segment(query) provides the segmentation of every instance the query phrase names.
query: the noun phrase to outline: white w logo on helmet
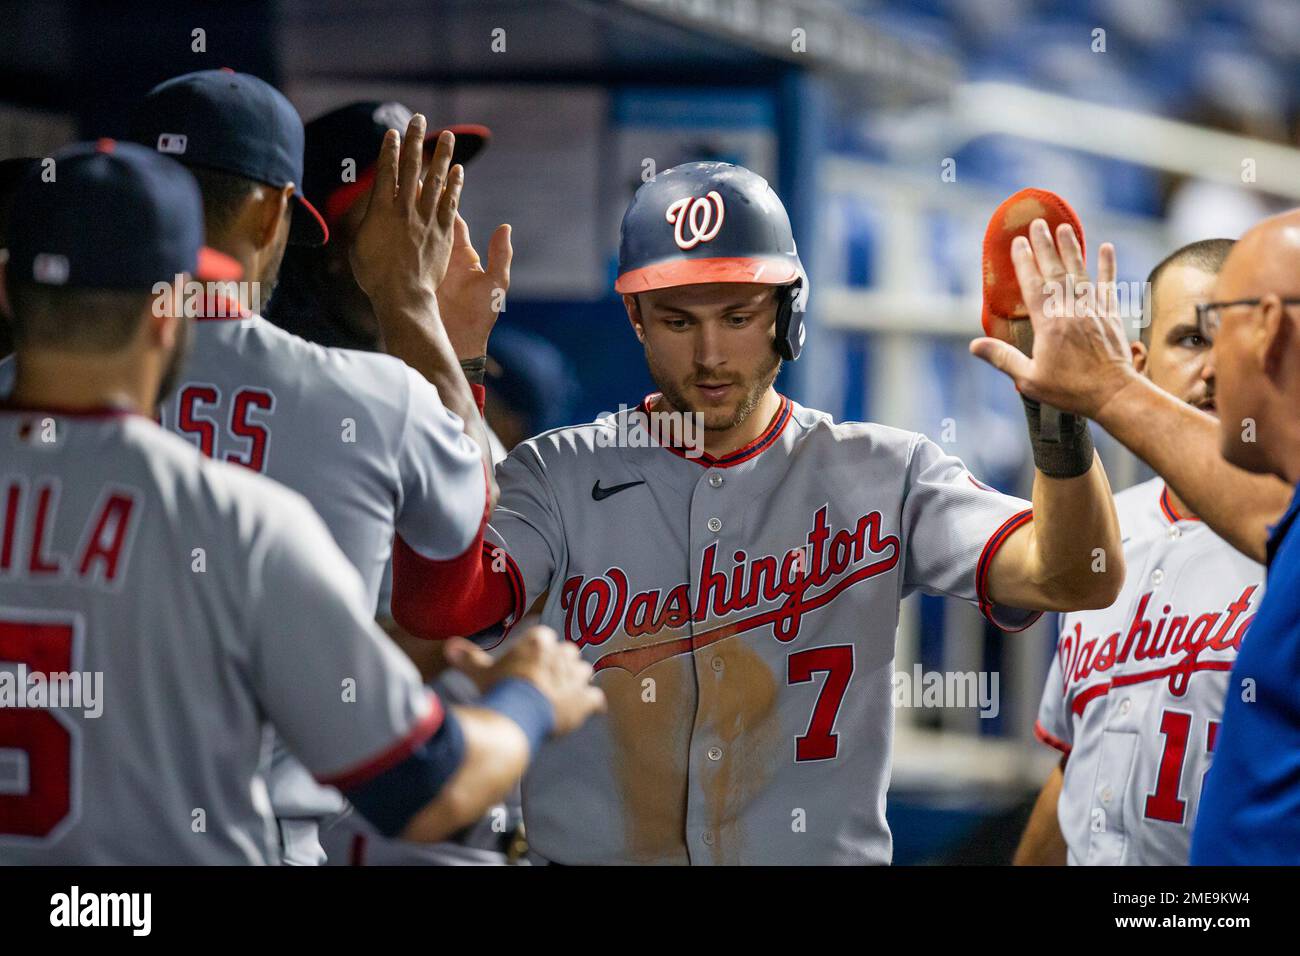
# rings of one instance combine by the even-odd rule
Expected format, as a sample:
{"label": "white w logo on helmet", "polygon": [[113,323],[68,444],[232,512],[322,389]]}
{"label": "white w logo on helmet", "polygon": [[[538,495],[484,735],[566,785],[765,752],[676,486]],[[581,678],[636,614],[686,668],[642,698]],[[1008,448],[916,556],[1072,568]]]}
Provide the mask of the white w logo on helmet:
{"label": "white w logo on helmet", "polygon": [[[706,197],[686,197],[673,202],[666,210],[666,220],[675,225],[675,242],[681,250],[688,250],[703,242],[707,242],[716,237],[723,223],[725,212],[722,196],[716,191],[710,191]],[[690,239],[683,233],[687,227],[690,232]]]}

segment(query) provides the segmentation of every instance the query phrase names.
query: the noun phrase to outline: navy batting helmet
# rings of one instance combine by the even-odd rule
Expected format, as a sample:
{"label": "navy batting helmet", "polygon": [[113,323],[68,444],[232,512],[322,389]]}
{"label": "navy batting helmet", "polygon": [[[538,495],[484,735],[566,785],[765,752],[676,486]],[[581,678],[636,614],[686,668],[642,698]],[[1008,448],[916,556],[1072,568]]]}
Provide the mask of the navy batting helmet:
{"label": "navy batting helmet", "polygon": [[675,286],[714,283],[758,283],[779,286],[775,348],[785,359],[797,359],[804,341],[803,313],[808,293],[807,278],[798,255],[787,212],[765,179],[743,167],[721,162],[693,162],[667,169],[639,187],[622,220],[616,292],[630,294]]}

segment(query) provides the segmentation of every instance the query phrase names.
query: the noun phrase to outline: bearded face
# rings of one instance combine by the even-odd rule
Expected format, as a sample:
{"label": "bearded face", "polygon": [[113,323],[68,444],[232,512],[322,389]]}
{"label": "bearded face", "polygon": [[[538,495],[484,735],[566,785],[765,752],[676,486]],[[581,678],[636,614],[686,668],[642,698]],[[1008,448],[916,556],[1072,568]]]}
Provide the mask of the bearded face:
{"label": "bearded face", "polygon": [[748,419],[776,378],[782,362],[775,348],[776,286],[747,283],[716,283],[673,287],[626,297],[632,320],[644,347],[648,370],[665,400],[675,410],[699,415],[706,430],[724,431],[737,427]]}

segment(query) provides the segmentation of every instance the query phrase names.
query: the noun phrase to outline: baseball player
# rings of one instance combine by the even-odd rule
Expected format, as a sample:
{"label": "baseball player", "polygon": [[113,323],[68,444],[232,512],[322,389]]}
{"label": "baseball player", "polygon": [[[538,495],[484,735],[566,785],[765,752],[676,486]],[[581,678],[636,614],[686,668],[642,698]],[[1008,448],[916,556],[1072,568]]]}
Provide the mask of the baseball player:
{"label": "baseball player", "polygon": [[[390,355],[322,348],[292,336],[260,317],[229,308],[209,308],[198,316],[193,353],[175,395],[162,409],[163,424],[211,456],[245,465],[305,494],[362,577],[373,612],[396,532],[436,559],[454,559],[476,544],[489,502],[489,464],[476,401],[439,324],[434,290],[446,273],[461,180],[458,166],[449,171],[451,135],[439,138],[424,191],[419,189],[425,120],[419,116],[406,129],[407,149],[399,156],[398,138],[392,133],[376,163],[376,192],[354,240],[355,260],[389,344]],[[215,70],[193,73],[165,82],[147,94],[136,118],[135,139],[171,155],[196,172],[204,196],[209,244],[241,259],[248,273],[259,278],[264,299],[274,285],[286,241],[321,242],[327,229],[294,185],[302,181],[303,127],[295,110],[277,90],[251,75]],[[344,808],[337,794],[324,793],[295,762],[277,759],[271,791],[290,862],[320,862],[316,820]]]}
{"label": "baseball player", "polygon": [[187,275],[220,282],[239,277],[239,263],[203,248],[202,202],[193,179],[180,165],[140,146],[102,141],[57,153],[57,179],[26,178],[15,203],[6,283],[14,311],[18,373],[12,397],[0,412],[0,864],[268,863],[281,858],[262,774],[268,720],[317,779],[335,784],[383,833],[434,841],[473,821],[505,792],[546,733],[568,731],[600,703],[587,665],[542,630],[524,636],[519,652],[495,665],[497,682],[473,711],[445,708],[376,626],[365,586],[304,498],[249,469],[205,458],[147,418],[183,360],[188,320],[177,310]]}
{"label": "baseball player", "polygon": [[[265,316],[279,327],[319,344],[373,351],[382,351],[381,331],[370,300],[354,278],[349,254],[364,217],[376,170],[374,162],[388,129],[406,130],[414,113],[399,102],[361,101],[343,105],[305,123],[302,193],[321,213],[331,233],[331,241],[323,246],[292,245],[286,252],[280,274],[281,282]],[[491,131],[478,124],[459,124],[446,127],[455,137],[451,164],[464,166],[482,152],[491,140]],[[429,130],[425,140],[425,161],[432,160],[440,130]],[[508,227],[501,227],[501,240],[507,240]]]}
{"label": "baseball player", "polygon": [[[1061,764],[1048,778],[1017,852],[1017,863],[1027,864],[1186,865],[1203,782],[1213,754],[1233,660],[1263,595],[1264,568],[1231,547],[1191,513],[1175,492],[1158,477],[1115,495],[1129,576],[1119,598],[1110,608],[1061,615],[1059,640],[1035,728],[1038,738],[1063,753]],[[1233,244],[1227,240],[1205,240],[1180,248],[1155,267],[1148,280],[1150,320],[1132,346],[1134,366],[1155,384],[1209,414],[1215,414],[1215,381],[1206,364],[1211,346],[1198,332],[1195,306],[1209,300],[1218,271]]]}
{"label": "baseball player", "polygon": [[[526,440],[497,470],[501,492],[481,559],[436,563],[402,541],[395,544],[394,616],[410,631],[428,637],[508,626],[544,593],[542,619],[581,649],[609,700],[609,712],[566,741],[543,749],[523,785],[529,844],[546,859],[561,863],[888,863],[892,844],[884,813],[892,734],[891,685],[899,601],[915,589],[967,599],[1005,630],[1024,628],[1044,610],[1107,606],[1117,595],[1124,569],[1110,490],[1083,423],[1065,420],[1057,437],[1031,434],[1039,467],[1032,504],[990,490],[925,436],[870,423],[841,423],[778,394],[772,386],[782,361],[796,359],[803,344],[802,308],[808,285],[782,203],[761,176],[727,163],[691,163],[664,171],[640,187],[623,219],[617,285],[658,390],[635,409]],[[443,577],[444,587],[418,590],[403,586],[408,563]],[[1105,571],[1094,573],[1097,548],[1112,556]],[[478,327],[480,355],[490,327]]]}
{"label": "baseball player", "polygon": [[[1289,629],[1294,618],[1286,559],[1287,533],[1294,527],[1296,471],[1283,458],[1293,447],[1294,398],[1288,394],[1294,325],[1289,312],[1300,212],[1294,211],[1265,220],[1238,240],[1219,273],[1212,302],[1197,309],[1198,332],[1215,345],[1207,361],[1214,370],[1219,420],[1160,389],[1135,369],[1119,315],[1104,312],[1064,322],[1042,315],[1040,295],[1031,311],[1036,337],[1031,357],[988,338],[973,342],[971,352],[1008,374],[1020,392],[1066,411],[1088,415],[1164,478],[1190,510],[1234,548],[1267,566],[1271,588],[1259,607],[1251,641],[1239,649],[1212,766],[1205,783],[1189,858],[1191,863],[1294,862],[1300,841],[1295,821],[1294,761],[1277,758],[1294,752],[1293,660]],[[1032,250],[1020,247],[1015,270],[1027,297],[1044,282],[1043,262]],[[1041,236],[1047,227],[1039,220],[1031,228]]]}

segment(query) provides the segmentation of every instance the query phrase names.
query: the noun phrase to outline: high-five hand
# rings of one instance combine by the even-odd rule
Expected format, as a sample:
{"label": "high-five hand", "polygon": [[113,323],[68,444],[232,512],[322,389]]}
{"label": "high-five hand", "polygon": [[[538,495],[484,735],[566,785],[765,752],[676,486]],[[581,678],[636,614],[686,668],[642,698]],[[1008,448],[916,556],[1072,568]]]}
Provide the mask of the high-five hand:
{"label": "high-five hand", "polygon": [[440,135],[427,174],[421,180],[426,122],[424,115],[416,114],[411,120],[402,139],[394,129],[386,134],[377,163],[375,180],[366,214],[360,225],[350,253],[356,279],[372,300],[391,302],[417,301],[434,296],[446,273],[454,239],[454,224],[464,177],[462,166],[449,167],[455,136],[446,130]]}
{"label": "high-five hand", "polygon": [[1012,345],[997,338],[981,337],[971,343],[970,352],[1010,376],[1021,394],[1059,409],[1094,418],[1105,403],[1138,374],[1132,366],[1128,342],[1120,319],[1115,286],[1116,263],[1114,247],[1107,242],[1100,247],[1097,285],[1090,284],[1078,238],[1069,224],[1058,227],[1055,243],[1046,221],[1039,219],[1031,223],[1029,240],[1019,236],[1012,242],[1012,261],[1033,330],[1032,352],[1028,356]]}
{"label": "high-five hand", "polygon": [[437,289],[439,309],[453,347],[459,359],[473,359],[485,354],[490,333],[505,305],[505,297],[509,287],[512,256],[511,227],[504,223],[494,231],[488,246],[488,260],[485,267],[472,243],[468,225],[458,214],[455,218],[454,239],[445,277]]}
{"label": "high-five hand", "polygon": [[437,388],[443,405],[459,417],[465,432],[479,445],[488,478],[489,504],[496,502],[489,440],[473,394],[440,317],[436,291],[445,278],[454,243],[458,204],[464,178],[463,167],[449,165],[455,140],[451,132],[441,132],[427,172],[421,180],[426,124],[424,115],[414,114],[401,141],[394,129],[386,133],[376,168],[376,175],[367,209],[349,253],[356,279],[371,300],[387,352],[403,361]]}

